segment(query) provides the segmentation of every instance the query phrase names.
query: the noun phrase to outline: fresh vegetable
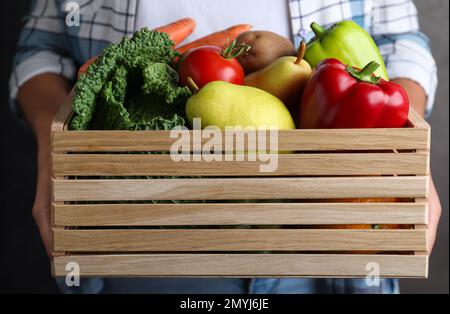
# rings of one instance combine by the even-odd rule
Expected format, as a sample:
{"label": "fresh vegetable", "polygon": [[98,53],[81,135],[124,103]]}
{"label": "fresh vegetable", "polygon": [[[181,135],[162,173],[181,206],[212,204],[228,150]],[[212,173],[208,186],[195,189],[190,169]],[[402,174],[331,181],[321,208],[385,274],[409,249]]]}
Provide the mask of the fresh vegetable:
{"label": "fresh vegetable", "polygon": [[243,45],[237,46],[235,40],[228,48],[224,49],[213,46],[205,46],[194,49],[186,53],[180,60],[178,65],[178,69],[180,77],[180,83],[186,86],[188,83],[188,77],[192,78],[200,88],[213,81],[224,81],[240,85],[244,85],[244,71],[242,67],[236,59],[237,56],[251,48],[249,46]]}
{"label": "fresh vegetable", "polygon": [[[309,229],[349,229],[370,230],[409,229],[413,229],[413,225],[403,224],[341,224],[339,225],[333,224],[329,225],[310,225],[305,227]],[[401,202],[401,199],[395,198],[364,198],[362,199],[330,199],[322,202],[339,203],[367,203],[371,204],[378,203],[396,203]],[[356,254],[376,254],[387,253],[382,251],[350,251],[351,253]]]}
{"label": "fresh vegetable", "polygon": [[[413,225],[403,224],[329,224],[327,225],[306,225],[301,227],[309,229],[336,229],[363,230],[375,230],[382,229],[380,230],[399,229],[413,229]],[[317,201],[315,202],[332,203],[366,203],[370,204],[379,203],[397,203],[402,202],[402,199],[396,198],[363,198],[359,199],[332,199]],[[349,251],[349,253],[356,254],[379,254],[386,253],[386,251]]]}
{"label": "fresh vegetable", "polygon": [[370,62],[373,61],[377,62],[380,66],[375,72],[376,75],[381,77],[386,80],[389,80],[384,62],[376,45],[371,36],[355,22],[348,20],[334,24],[330,29],[325,29],[315,22],[310,25],[316,37],[309,43],[306,51],[305,58],[314,69],[322,60],[329,58],[333,58],[338,60],[347,65],[359,68],[362,68]]}
{"label": "fresh vegetable", "polygon": [[202,128],[209,126],[215,126],[223,129],[228,126],[253,127],[258,128],[295,129],[295,125],[289,112],[282,102],[274,96],[262,90],[252,87],[235,85],[227,82],[217,81],[208,84],[189,99],[186,105],[186,113],[191,125],[194,118],[201,118],[201,124]]}
{"label": "fresh vegetable", "polygon": [[[174,46],[179,44],[189,36],[195,30],[196,24],[195,20],[188,18],[183,19],[179,20],[165,26],[159,27],[153,30],[158,32],[167,33],[170,39],[174,42]],[[91,64],[95,62],[98,56],[94,56],[82,65],[79,70],[78,75],[86,73],[88,68]]]}
{"label": "fresh vegetable", "polygon": [[162,32],[168,34],[170,39],[173,41],[175,46],[179,44],[185,40],[188,36],[192,34],[196,27],[196,23],[194,19],[190,18],[184,18],[167,25],[154,29],[154,31]]}
{"label": "fresh vegetable", "polygon": [[298,52],[298,56],[296,57],[287,56],[279,58],[269,65],[261,70],[248,75],[245,79],[245,85],[259,88],[268,92],[280,99],[288,108],[294,118],[299,116],[298,105],[311,75],[312,70],[310,66],[303,58],[306,46],[305,42],[302,42]]}
{"label": "fresh vegetable", "polygon": [[87,73],[81,75],[76,85],[76,93],[73,102],[74,117],[70,125],[74,130],[97,129],[122,129],[127,130],[168,129],[185,124],[184,115],[184,104],[191,94],[188,88],[177,87],[178,75],[170,66],[171,62],[177,53],[173,50],[173,43],[166,34],[148,30],[144,28],[134,34],[133,38],[124,37],[120,43],[109,45],[102,54],[88,69]]}
{"label": "fresh vegetable", "polygon": [[387,224],[348,224],[339,225],[333,224],[335,225],[315,225],[311,226],[311,225],[307,226],[309,230],[310,229],[351,229],[356,230],[354,229],[363,230],[376,230],[397,229],[412,229],[412,225]]}
{"label": "fresh vegetable", "polygon": [[243,67],[246,74],[249,74],[263,69],[277,59],[284,56],[296,56],[296,51],[292,42],[286,38],[275,33],[267,31],[250,31],[240,34],[237,38],[237,44],[246,44],[252,46],[251,50],[241,55],[237,58]]}
{"label": "fresh vegetable", "polygon": [[380,65],[375,62],[370,62],[361,70],[345,65],[335,59],[326,59],[317,66],[304,92],[301,104],[300,123],[300,128],[387,128],[404,127],[407,121],[409,106],[408,96],[402,87],[396,84],[372,75]]}
{"label": "fresh vegetable", "polygon": [[177,51],[182,54],[192,49],[208,45],[215,46],[222,48],[228,47],[236,38],[240,34],[244,32],[248,31],[253,27],[248,24],[240,24],[231,27],[225,30],[220,31],[206,36],[199,39],[183,46],[176,48]]}

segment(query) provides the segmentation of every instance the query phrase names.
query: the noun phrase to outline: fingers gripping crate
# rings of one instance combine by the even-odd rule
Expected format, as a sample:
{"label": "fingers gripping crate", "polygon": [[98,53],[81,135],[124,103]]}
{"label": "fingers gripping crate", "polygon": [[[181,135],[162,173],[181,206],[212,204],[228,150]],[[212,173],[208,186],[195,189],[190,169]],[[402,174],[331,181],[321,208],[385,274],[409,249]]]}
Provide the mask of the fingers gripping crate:
{"label": "fingers gripping crate", "polygon": [[[52,138],[53,201],[52,212],[53,240],[53,275],[66,275],[66,263],[78,262],[82,276],[233,277],[365,277],[375,262],[382,277],[426,277],[428,265],[426,238],[429,167],[430,127],[414,111],[410,115],[410,127],[401,129],[305,130],[279,131],[279,150],[277,171],[262,174],[256,161],[172,161],[169,154],[130,154],[130,152],[152,152],[169,151],[175,140],[165,131],[70,131],[67,127],[72,112],[69,100],[53,123]],[[157,200],[180,200],[189,202],[175,203],[150,203]],[[172,177],[178,178],[142,179],[143,176]]]}

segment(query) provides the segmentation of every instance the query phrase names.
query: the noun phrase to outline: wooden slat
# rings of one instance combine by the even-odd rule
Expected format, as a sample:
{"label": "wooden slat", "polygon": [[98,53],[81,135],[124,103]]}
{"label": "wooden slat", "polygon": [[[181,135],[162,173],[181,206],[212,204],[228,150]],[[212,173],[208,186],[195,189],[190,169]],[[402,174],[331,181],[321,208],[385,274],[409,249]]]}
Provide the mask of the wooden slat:
{"label": "wooden slat", "polygon": [[410,107],[409,118],[409,120],[413,127],[418,128],[429,129],[431,128],[429,124],[423,119],[413,107]]}
{"label": "wooden slat", "polygon": [[119,180],[63,180],[53,179],[55,197],[55,201],[104,201],[127,200],[202,200],[207,199],[211,200],[228,199],[312,199],[335,198],[365,198],[388,197],[423,197],[427,195],[428,185],[428,177],[422,176],[414,176],[410,177],[354,177],[330,178],[326,177],[312,178],[258,178],[226,179],[155,179],[131,180],[127,179]]}
{"label": "wooden slat", "polygon": [[[426,138],[427,147],[425,148],[418,148],[417,147],[416,152],[424,153],[428,153],[428,157],[430,152],[431,146],[431,126],[425,121],[423,117],[418,114],[416,110],[412,107],[410,107],[409,117],[409,121],[414,128],[418,129],[422,129],[426,131],[427,133],[427,140]],[[428,162],[428,168],[429,166],[429,160]]]}
{"label": "wooden slat", "polygon": [[351,251],[355,250],[368,251],[418,251],[426,249],[426,232],[422,230],[342,230],[320,229],[313,230],[307,229],[150,229],[144,230],[130,229],[116,230],[53,230],[55,251],[78,252],[117,252],[188,251]]}
{"label": "wooden slat", "polygon": [[75,95],[75,92],[73,88],[67,99],[62,106],[58,113],[55,117],[52,123],[51,130],[54,132],[61,132],[67,129],[67,124],[69,119],[72,114],[72,102]]}
{"label": "wooden slat", "polygon": [[[426,206],[426,210],[425,214],[427,218],[425,224],[415,224],[414,228],[417,230],[422,230],[426,232],[427,239],[428,237],[428,219],[429,211],[428,198],[415,198],[415,203],[418,204],[424,205]],[[423,251],[415,251],[414,254],[416,255],[420,255],[429,256],[429,248],[427,244],[427,249]],[[428,266],[426,270],[427,272],[428,275]]]}
{"label": "wooden slat", "polygon": [[336,175],[387,175],[391,174],[406,175],[427,175],[428,153],[406,153],[402,154],[386,153],[370,153],[368,154],[286,154],[265,156],[271,160],[275,172],[260,172],[261,165],[268,165],[268,161],[261,162],[257,161],[193,161],[193,155],[189,156],[190,161],[173,161],[170,155],[104,155],[53,154],[53,174],[59,176],[137,176],[141,175],[156,176],[287,176]]}
{"label": "wooden slat", "polygon": [[[55,131],[61,132],[64,131],[65,126],[65,122],[68,118],[70,114],[71,110],[71,106],[69,101],[66,102],[60,110],[60,111],[54,120],[52,124],[52,137]],[[51,183],[51,204],[52,204],[50,212],[50,220],[51,224],[55,229],[60,228],[64,228],[55,226],[55,206],[59,206],[65,203],[60,201],[55,200],[54,180]],[[54,246],[54,241],[53,237],[49,237],[51,242],[50,245],[53,256],[60,256],[66,254],[63,252],[59,252],[55,251]],[[63,179],[64,177],[60,177],[54,173],[53,164],[53,155],[51,155],[51,163],[52,167],[51,172],[51,177],[57,179]],[[73,97],[73,94],[70,95]]]}
{"label": "wooden slat", "polygon": [[54,205],[55,214],[54,223],[60,226],[154,226],[219,225],[274,225],[349,224],[423,224],[427,222],[426,211],[426,204],[404,203],[325,203],[321,204],[313,203],[266,203],[238,204],[217,203],[213,204],[118,204]]}
{"label": "wooden slat", "polygon": [[[428,149],[427,140],[427,130],[420,128],[404,128],[400,129],[352,129],[300,130],[278,131],[278,146],[280,150],[294,151],[349,150],[380,150],[403,149]],[[170,137],[170,131],[70,131],[66,132],[56,132],[53,136],[53,152],[78,152],[82,151],[99,152],[151,151],[169,151],[176,139]],[[238,133],[228,133],[223,135],[222,142],[225,146],[226,139],[235,136],[241,138],[247,138],[244,132]],[[203,143],[209,142],[209,138],[203,138]],[[186,132],[192,134],[191,130]],[[192,140],[190,146],[192,150]]]}
{"label": "wooden slat", "polygon": [[379,264],[380,276],[389,278],[396,277],[426,277],[425,271],[428,259],[424,256],[366,255],[296,254],[160,254],[142,254],[138,255],[71,255],[54,258],[54,276],[67,276],[66,263],[75,262],[80,265],[81,276],[97,276],[101,277],[114,276],[124,277],[128,276],[169,277],[273,277],[366,277],[367,273],[366,266],[374,262]]}

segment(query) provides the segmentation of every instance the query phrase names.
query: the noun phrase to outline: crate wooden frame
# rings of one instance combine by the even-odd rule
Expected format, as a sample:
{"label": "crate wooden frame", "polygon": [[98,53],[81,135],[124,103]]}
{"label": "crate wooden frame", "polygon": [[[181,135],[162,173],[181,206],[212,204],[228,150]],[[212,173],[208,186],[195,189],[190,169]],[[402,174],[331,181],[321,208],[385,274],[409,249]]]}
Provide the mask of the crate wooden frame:
{"label": "crate wooden frame", "polygon": [[[173,143],[168,131],[71,131],[67,128],[71,115],[72,94],[52,124],[52,181],[53,275],[66,276],[66,263],[79,262],[82,276],[211,277],[366,277],[368,262],[379,263],[381,277],[426,278],[428,274],[427,236],[430,135],[430,126],[411,109],[409,118],[410,127],[401,129],[297,130],[279,132],[279,149],[285,152],[279,155],[278,170],[273,173],[260,173],[256,162],[173,162],[168,155],[126,154],[130,151],[166,151]],[[267,203],[157,204],[89,204],[73,204],[76,201],[204,200],[287,199],[292,202]],[[191,226],[284,225],[291,228],[275,229],[239,229],[217,228],[151,229],[150,226]],[[412,225],[412,229],[326,229],[323,225],[387,224]],[[157,179],[73,179],[74,176],[145,176],[199,176],[203,178]],[[408,202],[368,203],[352,203],[347,198],[407,198]],[[336,199],[330,203],[316,200]]]}

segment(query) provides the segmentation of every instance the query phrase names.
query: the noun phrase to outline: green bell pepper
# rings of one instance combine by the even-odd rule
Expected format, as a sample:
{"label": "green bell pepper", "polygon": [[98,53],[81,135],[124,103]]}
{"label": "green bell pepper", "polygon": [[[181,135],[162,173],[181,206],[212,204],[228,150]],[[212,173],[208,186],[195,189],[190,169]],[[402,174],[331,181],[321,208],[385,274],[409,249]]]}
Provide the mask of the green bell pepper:
{"label": "green bell pepper", "polygon": [[311,24],[311,28],[316,36],[308,43],[305,55],[305,59],[314,67],[323,60],[329,58],[334,58],[345,64],[362,69],[367,64],[374,61],[381,65],[374,74],[388,80],[388,76],[384,62],[376,44],[370,35],[356,23],[350,20],[346,20],[337,23],[328,29],[323,28],[318,24],[314,22]]}

